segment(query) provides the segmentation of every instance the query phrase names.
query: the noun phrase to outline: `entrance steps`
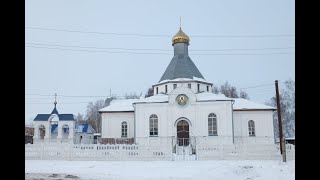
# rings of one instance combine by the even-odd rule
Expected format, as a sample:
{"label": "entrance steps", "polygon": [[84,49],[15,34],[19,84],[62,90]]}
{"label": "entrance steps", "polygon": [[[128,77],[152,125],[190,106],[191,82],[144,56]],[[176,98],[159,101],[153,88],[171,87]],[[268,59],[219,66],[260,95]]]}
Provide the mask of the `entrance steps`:
{"label": "entrance steps", "polygon": [[194,154],[192,154],[192,149],[190,145],[188,146],[177,146],[176,149],[176,153],[173,153],[173,157],[175,161],[183,160],[187,161],[191,161],[196,160],[196,155]]}
{"label": "entrance steps", "polygon": [[192,154],[194,155],[181,155],[173,153],[173,160],[176,161],[195,161],[196,159],[196,155]]}

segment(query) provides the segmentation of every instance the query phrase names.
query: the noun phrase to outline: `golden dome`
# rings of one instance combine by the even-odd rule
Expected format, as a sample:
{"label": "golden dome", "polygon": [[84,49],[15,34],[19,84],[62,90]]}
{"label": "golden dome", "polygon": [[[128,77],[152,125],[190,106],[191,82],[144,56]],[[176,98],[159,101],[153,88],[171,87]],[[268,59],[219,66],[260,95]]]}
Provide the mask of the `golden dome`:
{"label": "golden dome", "polygon": [[189,45],[189,41],[190,41],[189,37],[181,30],[181,27],[178,32],[172,39],[172,45],[174,45],[176,43],[181,43],[179,42],[186,43]]}

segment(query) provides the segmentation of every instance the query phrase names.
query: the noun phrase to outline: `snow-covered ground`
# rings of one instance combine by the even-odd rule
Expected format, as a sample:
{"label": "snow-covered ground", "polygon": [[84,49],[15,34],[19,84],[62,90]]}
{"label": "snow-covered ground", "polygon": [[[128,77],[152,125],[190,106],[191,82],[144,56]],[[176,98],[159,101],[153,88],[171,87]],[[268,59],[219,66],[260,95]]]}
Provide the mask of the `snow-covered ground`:
{"label": "snow-covered ground", "polygon": [[25,160],[25,167],[26,179],[64,179],[107,180],[158,180],[162,179],[197,180],[291,180],[295,179],[295,161],[289,161],[285,163],[279,161],[265,160],[231,161],[60,161],[38,160]]}

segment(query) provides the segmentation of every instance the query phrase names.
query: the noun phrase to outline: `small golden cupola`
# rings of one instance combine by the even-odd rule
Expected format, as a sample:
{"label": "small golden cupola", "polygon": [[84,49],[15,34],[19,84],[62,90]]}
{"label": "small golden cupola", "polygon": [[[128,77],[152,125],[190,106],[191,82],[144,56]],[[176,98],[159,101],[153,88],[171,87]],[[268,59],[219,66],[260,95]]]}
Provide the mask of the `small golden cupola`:
{"label": "small golden cupola", "polygon": [[182,31],[181,26],[178,32],[172,39],[172,45],[176,44],[177,43],[187,43],[189,46],[189,41],[190,41],[189,37]]}

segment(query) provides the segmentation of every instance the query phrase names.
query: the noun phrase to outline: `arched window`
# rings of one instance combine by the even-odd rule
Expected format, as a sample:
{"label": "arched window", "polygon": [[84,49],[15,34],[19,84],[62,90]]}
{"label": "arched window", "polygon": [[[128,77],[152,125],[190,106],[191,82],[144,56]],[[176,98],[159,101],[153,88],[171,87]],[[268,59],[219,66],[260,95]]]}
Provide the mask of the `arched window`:
{"label": "arched window", "polygon": [[249,136],[255,136],[255,124],[253,120],[251,120],[248,122]]}
{"label": "arched window", "polygon": [[158,117],[154,114],[150,116],[149,121],[150,132],[150,136],[158,136]]}
{"label": "arched window", "polygon": [[62,138],[67,139],[69,136],[69,126],[68,125],[64,125],[62,128]]}
{"label": "arched window", "polygon": [[40,125],[38,129],[39,131],[39,135],[40,139],[44,139],[45,135],[45,126],[44,125]]}
{"label": "arched window", "polygon": [[127,122],[122,122],[121,127],[121,137],[127,137],[128,127],[127,129],[128,125],[127,127]]}
{"label": "arched window", "polygon": [[212,113],[210,115],[209,113],[208,120],[208,135],[211,136],[216,136],[217,134],[217,119],[216,114]]}

